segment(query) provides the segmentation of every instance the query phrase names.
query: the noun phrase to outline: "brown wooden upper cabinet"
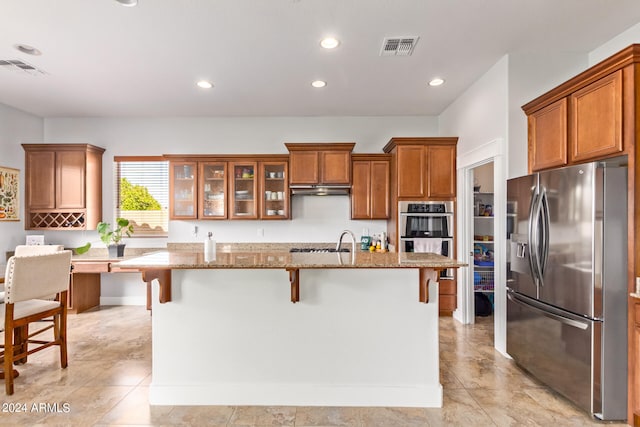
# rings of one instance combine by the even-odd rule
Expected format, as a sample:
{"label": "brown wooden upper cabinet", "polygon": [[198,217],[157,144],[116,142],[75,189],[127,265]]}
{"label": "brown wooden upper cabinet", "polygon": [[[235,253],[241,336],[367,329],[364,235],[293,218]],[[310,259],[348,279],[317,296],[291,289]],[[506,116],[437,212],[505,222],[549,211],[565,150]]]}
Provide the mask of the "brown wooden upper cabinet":
{"label": "brown wooden upper cabinet", "polygon": [[84,229],[95,229],[102,218],[102,156],[105,149],[87,144],[22,144],[25,151],[25,204],[26,214],[25,229]]}
{"label": "brown wooden upper cabinet", "polygon": [[351,215],[351,219],[389,219],[390,211],[390,155],[382,154],[352,154],[352,161]]}
{"label": "brown wooden upper cabinet", "polygon": [[206,219],[210,220],[239,219],[259,219],[280,220],[290,218],[289,195],[287,180],[288,176],[288,155],[219,155],[215,156],[197,155],[173,155],[165,154],[164,157],[170,159],[170,219]]}
{"label": "brown wooden upper cabinet", "polygon": [[534,171],[554,167],[562,166],[567,164],[567,98],[563,98],[532,114],[528,118],[529,150],[529,170]]}
{"label": "brown wooden upper cabinet", "polygon": [[289,153],[289,162],[290,174],[289,185],[351,185],[351,152],[356,143],[285,143]]}
{"label": "brown wooden upper cabinet", "polygon": [[169,213],[170,219],[197,219],[198,195],[197,187],[199,170],[197,161],[170,161],[170,167],[169,188],[170,200]]}
{"label": "brown wooden upper cabinet", "polygon": [[624,143],[625,125],[630,133],[633,126],[632,121],[624,122],[625,115],[633,116],[634,83],[634,65],[629,65],[615,69],[625,62],[623,57],[632,53],[634,49],[640,51],[638,47],[632,47],[593,67],[527,104],[522,107],[528,117],[528,163],[530,172],[568,165],[588,162],[625,153],[628,148]]}
{"label": "brown wooden upper cabinet", "polygon": [[425,137],[423,138],[392,138],[384,148],[384,152],[392,155],[392,166],[396,184],[395,193],[398,200],[454,200],[456,196],[456,151],[457,137],[444,138],[434,137]]}
{"label": "brown wooden upper cabinet", "polygon": [[603,156],[619,153],[623,150],[622,135],[622,70],[619,70],[569,95],[570,115],[570,132],[571,162],[580,162],[599,158]]}

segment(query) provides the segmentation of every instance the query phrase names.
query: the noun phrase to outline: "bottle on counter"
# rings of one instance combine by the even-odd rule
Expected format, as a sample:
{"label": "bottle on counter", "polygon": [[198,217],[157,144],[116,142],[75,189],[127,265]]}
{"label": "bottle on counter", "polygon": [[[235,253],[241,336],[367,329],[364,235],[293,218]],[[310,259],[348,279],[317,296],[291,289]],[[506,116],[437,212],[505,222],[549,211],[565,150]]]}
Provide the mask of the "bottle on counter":
{"label": "bottle on counter", "polygon": [[212,232],[208,232],[207,238],[204,243],[204,254],[205,262],[210,262],[216,260],[216,243],[212,236]]}
{"label": "bottle on counter", "polygon": [[361,250],[365,250],[363,251],[369,250],[369,248],[371,244],[371,236],[369,236],[369,230],[366,228],[364,228],[361,237]]}

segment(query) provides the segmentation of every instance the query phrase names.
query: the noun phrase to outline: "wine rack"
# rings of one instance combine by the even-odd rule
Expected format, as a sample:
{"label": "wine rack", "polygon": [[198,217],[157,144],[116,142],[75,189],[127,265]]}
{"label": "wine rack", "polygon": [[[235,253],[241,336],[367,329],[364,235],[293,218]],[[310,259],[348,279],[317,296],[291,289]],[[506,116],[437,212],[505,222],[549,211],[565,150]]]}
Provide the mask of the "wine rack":
{"label": "wine rack", "polygon": [[29,229],[86,229],[85,222],[85,212],[31,212],[29,223]]}

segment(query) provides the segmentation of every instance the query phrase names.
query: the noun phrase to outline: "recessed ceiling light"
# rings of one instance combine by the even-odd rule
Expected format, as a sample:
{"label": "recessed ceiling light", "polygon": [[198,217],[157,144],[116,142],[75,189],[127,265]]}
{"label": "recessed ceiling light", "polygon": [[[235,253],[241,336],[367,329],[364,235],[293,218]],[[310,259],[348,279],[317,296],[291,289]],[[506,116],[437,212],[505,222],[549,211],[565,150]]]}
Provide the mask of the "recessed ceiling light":
{"label": "recessed ceiling light", "polygon": [[320,80],[315,80],[317,81],[314,81],[310,84],[315,88],[322,88],[326,86],[328,84],[324,81]]}
{"label": "recessed ceiling light", "polygon": [[328,37],[321,40],[320,44],[323,48],[328,49],[333,49],[337,47],[340,43],[339,40],[336,39],[332,37]]}
{"label": "recessed ceiling light", "polygon": [[207,81],[203,80],[197,82],[197,86],[204,89],[209,89],[213,87],[213,84]]}
{"label": "recessed ceiling light", "polygon": [[14,45],[14,48],[23,53],[38,56],[36,55],[41,55],[41,51],[31,46],[24,44],[18,44]]}
{"label": "recessed ceiling light", "polygon": [[123,6],[128,7],[133,7],[137,5],[138,4],[138,0],[114,0],[118,3]]}
{"label": "recessed ceiling light", "polygon": [[428,84],[431,86],[439,86],[443,84],[444,82],[444,80],[440,78],[433,78]]}

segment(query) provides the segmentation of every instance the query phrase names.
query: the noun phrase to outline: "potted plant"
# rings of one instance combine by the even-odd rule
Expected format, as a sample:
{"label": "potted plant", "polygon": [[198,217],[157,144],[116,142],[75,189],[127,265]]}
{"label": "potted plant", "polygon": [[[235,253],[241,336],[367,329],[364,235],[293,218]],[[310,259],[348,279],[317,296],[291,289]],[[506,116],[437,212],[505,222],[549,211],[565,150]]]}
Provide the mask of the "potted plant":
{"label": "potted plant", "polygon": [[133,228],[128,219],[122,218],[117,218],[115,228],[111,228],[110,223],[102,222],[98,223],[97,230],[103,243],[107,246],[110,257],[122,257],[124,253],[125,244],[121,242],[124,233],[129,238],[134,231]]}

